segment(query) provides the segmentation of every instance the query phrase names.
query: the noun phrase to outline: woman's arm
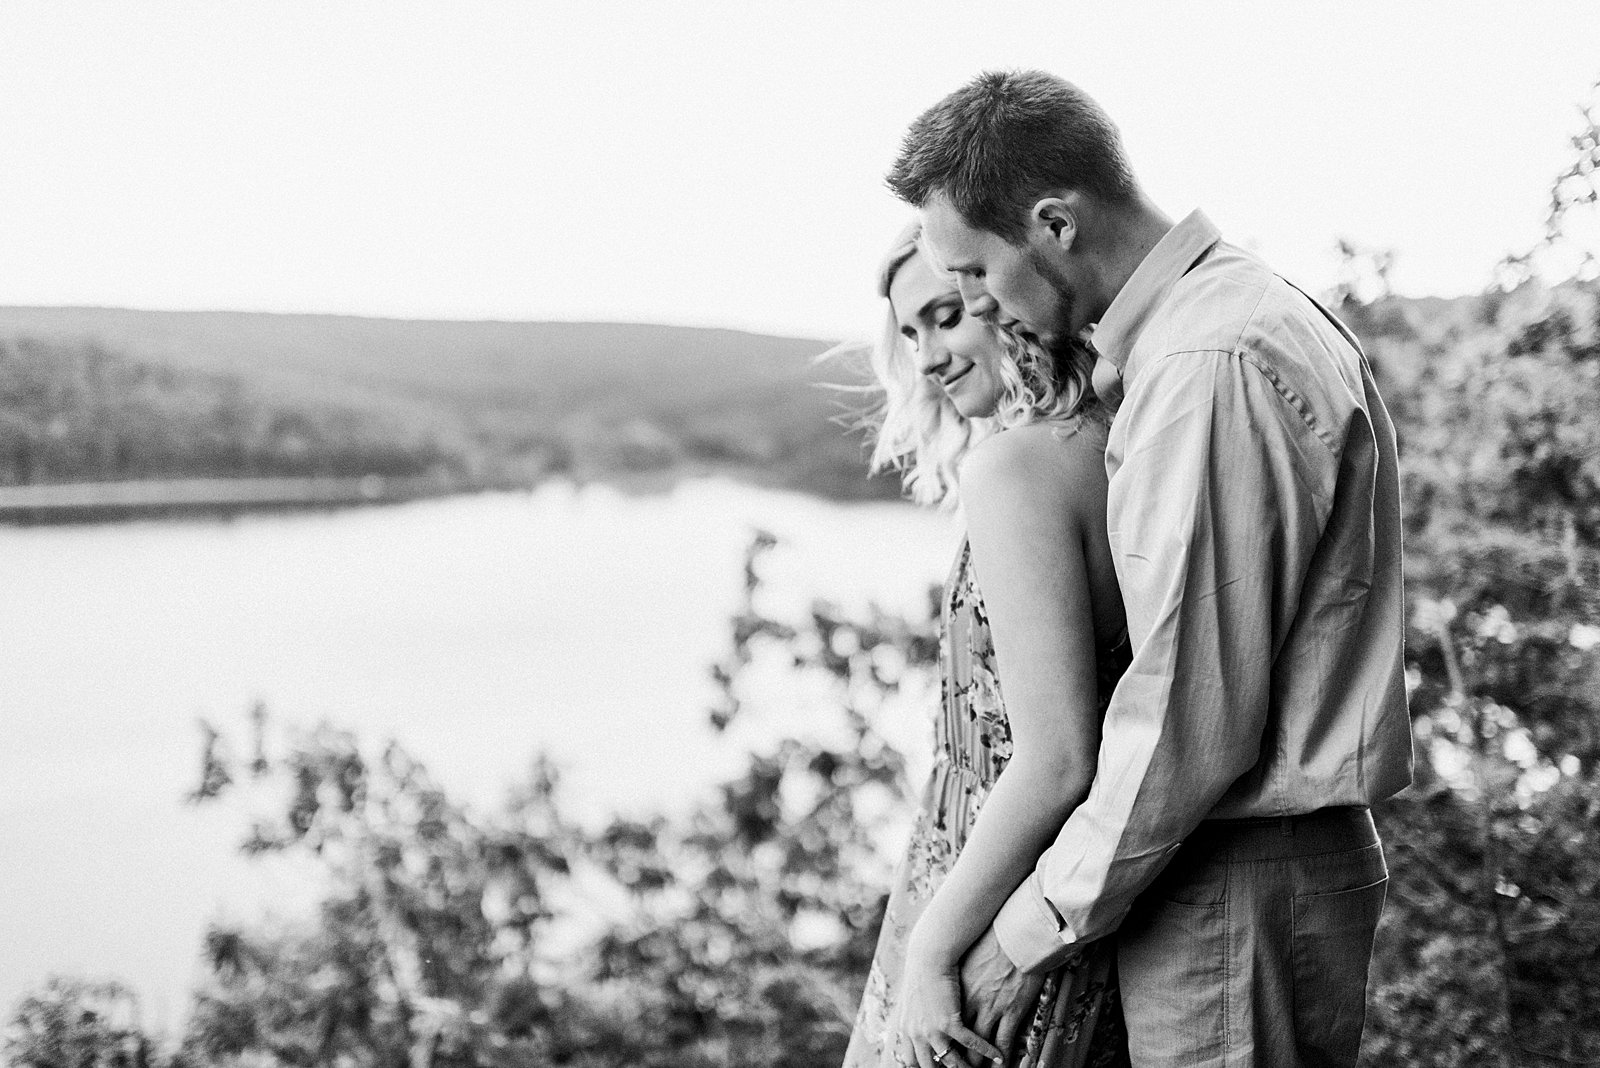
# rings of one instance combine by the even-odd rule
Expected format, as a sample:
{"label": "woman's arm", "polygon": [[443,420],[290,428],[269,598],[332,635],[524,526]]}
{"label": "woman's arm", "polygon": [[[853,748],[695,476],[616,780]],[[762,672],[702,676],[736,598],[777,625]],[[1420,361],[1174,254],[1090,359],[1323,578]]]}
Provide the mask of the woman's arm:
{"label": "woman's arm", "polygon": [[1086,557],[1090,523],[1104,524],[1105,473],[1100,453],[1084,440],[1053,440],[1054,428],[1038,424],[997,435],[976,448],[963,467],[961,488],[976,578],[986,607],[1014,752],[989,794],[955,864],[918,923],[907,950],[924,964],[951,968],[986,929],[1009,895],[1033,869],[1038,857],[1088,791],[1095,766],[1099,736],[1095,627]]}
{"label": "woman's arm", "polygon": [[960,1062],[952,1055],[943,1064],[969,1063],[972,1053],[997,1059],[998,1050],[961,1022],[959,965],[964,952],[985,933],[1002,904],[1029,874],[1074,807],[1087,795],[1095,767],[1099,737],[1095,624],[1087,557],[1090,537],[1103,538],[1106,478],[1101,455],[1086,439],[1055,441],[1051,426],[1039,425],[1012,429],[981,442],[963,464],[961,490],[976,578],[986,608],[1013,746],[1011,759],[994,784],[952,868],[916,924],[909,941],[895,1025],[919,1063],[931,1061],[929,1053],[953,1042],[968,1048]]}

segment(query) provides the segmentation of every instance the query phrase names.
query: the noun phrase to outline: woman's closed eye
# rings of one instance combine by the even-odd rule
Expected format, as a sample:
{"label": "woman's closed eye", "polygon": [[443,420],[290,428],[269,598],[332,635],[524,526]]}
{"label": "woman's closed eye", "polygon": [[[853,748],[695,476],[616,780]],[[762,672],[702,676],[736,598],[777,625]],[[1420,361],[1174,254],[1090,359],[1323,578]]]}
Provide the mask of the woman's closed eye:
{"label": "woman's closed eye", "polygon": [[947,330],[954,328],[961,320],[963,313],[963,307],[958,304],[951,307],[947,314],[937,320],[936,324],[940,329]]}

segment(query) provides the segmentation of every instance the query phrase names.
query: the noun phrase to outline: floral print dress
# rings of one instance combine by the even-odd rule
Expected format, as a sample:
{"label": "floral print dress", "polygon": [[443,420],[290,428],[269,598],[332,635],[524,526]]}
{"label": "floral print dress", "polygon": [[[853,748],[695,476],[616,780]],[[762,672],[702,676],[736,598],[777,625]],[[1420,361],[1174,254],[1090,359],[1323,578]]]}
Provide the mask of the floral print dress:
{"label": "floral print dress", "polygon": [[[910,931],[954,862],[988,792],[1011,756],[1012,742],[996,670],[985,609],[973,573],[969,544],[963,542],[946,586],[940,626],[941,706],[935,724],[935,760],[913,827],[908,853],[899,867],[845,1060],[845,1068],[904,1068],[890,1024]],[[1116,985],[1112,939],[1093,943],[1048,976],[1012,1063],[1029,1068],[1091,1068],[1127,1064],[1126,1041]],[[1101,713],[1129,657],[1127,640],[1098,655]]]}

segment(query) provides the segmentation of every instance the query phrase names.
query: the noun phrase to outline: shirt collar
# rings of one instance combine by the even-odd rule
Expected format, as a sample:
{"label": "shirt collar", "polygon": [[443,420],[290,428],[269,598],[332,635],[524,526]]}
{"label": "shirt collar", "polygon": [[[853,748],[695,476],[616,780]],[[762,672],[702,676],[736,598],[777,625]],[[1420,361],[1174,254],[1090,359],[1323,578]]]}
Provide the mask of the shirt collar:
{"label": "shirt collar", "polygon": [[1145,325],[1164,300],[1175,283],[1195,265],[1220,239],[1220,232],[1201,211],[1195,210],[1174,226],[1146,255],[1110,304],[1092,333],[1092,346],[1122,373],[1132,346]]}

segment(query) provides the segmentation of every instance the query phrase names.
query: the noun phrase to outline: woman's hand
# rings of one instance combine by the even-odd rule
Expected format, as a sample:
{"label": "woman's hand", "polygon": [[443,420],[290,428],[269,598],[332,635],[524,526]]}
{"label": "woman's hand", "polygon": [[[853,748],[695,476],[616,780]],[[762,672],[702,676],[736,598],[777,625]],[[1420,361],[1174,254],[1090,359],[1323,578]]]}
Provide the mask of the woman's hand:
{"label": "woman's hand", "polygon": [[1000,1062],[1000,1051],[963,1023],[961,1017],[961,985],[957,958],[917,952],[914,938],[908,954],[892,1026],[899,1058],[904,1064],[918,1068],[975,1068],[984,1059]]}

